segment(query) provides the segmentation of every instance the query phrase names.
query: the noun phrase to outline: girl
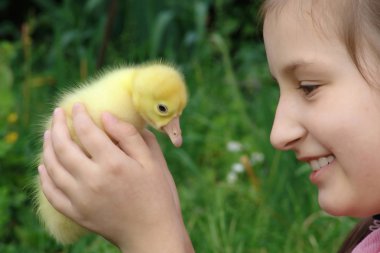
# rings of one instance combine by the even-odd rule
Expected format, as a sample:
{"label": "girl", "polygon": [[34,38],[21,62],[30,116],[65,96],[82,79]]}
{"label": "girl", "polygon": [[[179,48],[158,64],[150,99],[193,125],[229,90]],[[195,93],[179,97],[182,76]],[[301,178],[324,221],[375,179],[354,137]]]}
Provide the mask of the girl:
{"label": "girl", "polygon": [[[280,96],[271,134],[271,142],[276,149],[293,150],[298,160],[309,163],[313,170],[310,176],[311,182],[317,186],[319,205],[328,213],[339,216],[370,217],[380,213],[380,157],[375,154],[380,148],[380,84],[376,79],[380,62],[380,2],[376,0],[268,0],[263,3],[264,39],[270,71],[279,84]],[[59,211],[72,218],[82,225],[102,235],[117,245],[125,252],[194,252],[182,221],[176,189],[156,141],[150,133],[144,132],[141,137],[130,125],[119,121],[105,112],[103,119],[105,130],[111,139],[91,122],[82,106],[76,105],[73,114],[74,126],[81,142],[92,158],[87,157],[69,138],[62,110],[56,109],[52,129],[45,134],[44,155],[44,164],[39,167],[41,182],[46,196]],[[367,219],[348,238],[339,252],[380,252],[380,230],[371,225],[372,233]]]}

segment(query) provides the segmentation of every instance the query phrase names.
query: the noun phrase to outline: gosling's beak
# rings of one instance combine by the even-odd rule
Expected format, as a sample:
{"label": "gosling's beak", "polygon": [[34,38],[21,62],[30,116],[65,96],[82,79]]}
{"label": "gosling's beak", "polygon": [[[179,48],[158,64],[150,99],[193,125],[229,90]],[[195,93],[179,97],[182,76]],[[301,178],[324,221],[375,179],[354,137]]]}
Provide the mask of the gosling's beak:
{"label": "gosling's beak", "polygon": [[177,117],[173,118],[168,124],[162,127],[163,130],[169,137],[174,146],[179,147],[182,145],[182,137],[179,119],[178,115]]}

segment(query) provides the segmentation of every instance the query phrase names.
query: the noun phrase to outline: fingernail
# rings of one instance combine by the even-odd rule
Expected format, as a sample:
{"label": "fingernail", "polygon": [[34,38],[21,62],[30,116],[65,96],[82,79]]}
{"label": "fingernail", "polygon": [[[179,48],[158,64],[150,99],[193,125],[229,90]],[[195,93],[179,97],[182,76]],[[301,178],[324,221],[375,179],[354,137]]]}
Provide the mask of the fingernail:
{"label": "fingernail", "polygon": [[50,131],[48,130],[47,129],[44,133],[44,140],[47,140],[48,139],[50,135]]}
{"label": "fingernail", "polygon": [[54,116],[55,116],[59,114],[60,112],[61,114],[61,108],[57,107],[59,108],[55,108],[54,110],[54,114],[53,112]]}
{"label": "fingernail", "polygon": [[38,173],[41,175],[43,173],[44,167],[42,164],[38,166]]}
{"label": "fingernail", "polygon": [[73,109],[73,113],[80,112],[78,111],[83,111],[83,105],[80,103],[75,103],[73,106],[72,111]]}
{"label": "fingernail", "polygon": [[117,122],[118,120],[117,118],[112,115],[112,114],[108,112],[104,112],[103,114],[104,120],[108,122],[109,123],[113,124]]}

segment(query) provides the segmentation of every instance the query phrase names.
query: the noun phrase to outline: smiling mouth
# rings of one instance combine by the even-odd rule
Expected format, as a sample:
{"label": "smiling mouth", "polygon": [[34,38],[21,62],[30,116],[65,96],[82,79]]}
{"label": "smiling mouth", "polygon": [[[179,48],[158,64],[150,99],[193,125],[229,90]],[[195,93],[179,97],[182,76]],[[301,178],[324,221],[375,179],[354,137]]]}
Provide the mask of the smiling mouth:
{"label": "smiling mouth", "polygon": [[336,158],[332,155],[329,155],[329,156],[318,158],[320,159],[317,159],[309,161],[309,163],[313,171],[317,171],[326,166],[332,163],[335,159]]}

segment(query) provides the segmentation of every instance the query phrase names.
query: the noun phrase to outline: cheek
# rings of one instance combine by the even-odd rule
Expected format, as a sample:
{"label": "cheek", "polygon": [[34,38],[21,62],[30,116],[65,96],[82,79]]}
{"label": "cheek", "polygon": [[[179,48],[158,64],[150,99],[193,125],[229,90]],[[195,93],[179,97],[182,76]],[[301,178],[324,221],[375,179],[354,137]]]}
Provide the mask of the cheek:
{"label": "cheek", "polygon": [[370,215],[380,212],[380,157],[378,154],[380,151],[380,115],[376,108],[364,103],[353,105],[342,104],[342,109],[331,110],[329,116],[318,115],[320,125],[314,129],[315,136],[322,145],[336,156],[338,166],[324,189],[320,189],[319,196],[321,207],[331,214],[339,215],[362,216]]}
{"label": "cheek", "polygon": [[341,110],[332,111],[328,119],[321,122],[321,126],[318,132],[321,137],[321,142],[325,143],[327,148],[334,154],[350,167],[380,167],[380,156],[376,155],[376,152],[380,151],[380,115],[374,113],[374,110],[369,110],[367,106],[359,105],[353,107],[349,105],[342,105]]}
{"label": "cheek", "polygon": [[375,105],[375,101],[380,101],[380,97],[375,99],[371,94],[366,91],[353,89],[341,89],[337,87],[323,94],[323,100],[321,99],[316,103],[308,116],[309,120],[313,122],[312,126],[314,131],[316,132],[323,142],[328,144],[328,148],[336,149],[339,153],[342,148],[348,155],[359,154],[358,149],[364,151],[373,146],[378,147],[380,136],[380,105]]}

